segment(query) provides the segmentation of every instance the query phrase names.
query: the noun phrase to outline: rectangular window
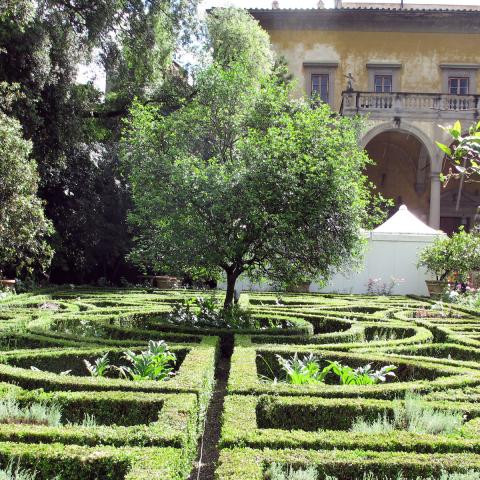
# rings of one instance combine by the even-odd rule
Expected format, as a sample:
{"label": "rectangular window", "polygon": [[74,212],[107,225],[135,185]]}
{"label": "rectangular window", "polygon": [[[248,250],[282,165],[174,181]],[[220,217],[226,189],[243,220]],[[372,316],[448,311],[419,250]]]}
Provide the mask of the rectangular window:
{"label": "rectangular window", "polygon": [[312,96],[318,96],[322,102],[327,103],[329,102],[329,74],[311,74],[311,92]]}
{"label": "rectangular window", "polygon": [[450,94],[455,95],[469,95],[469,77],[448,77],[448,90]]}
{"label": "rectangular window", "polygon": [[391,93],[392,91],[392,75],[375,75],[374,80],[374,84],[375,92],[378,93]]}

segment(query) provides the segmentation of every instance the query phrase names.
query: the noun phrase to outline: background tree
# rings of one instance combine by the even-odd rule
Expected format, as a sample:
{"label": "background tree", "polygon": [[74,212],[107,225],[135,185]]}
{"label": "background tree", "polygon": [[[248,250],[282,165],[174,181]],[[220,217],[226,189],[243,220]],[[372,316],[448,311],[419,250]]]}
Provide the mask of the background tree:
{"label": "background tree", "polygon": [[[135,96],[144,102],[153,101],[167,90],[168,104],[175,102],[177,94],[167,81],[172,71],[172,56],[179,42],[192,31],[192,22],[196,9],[196,0],[39,0],[0,1],[0,81],[19,84],[24,96],[13,104],[12,115],[21,122],[25,137],[32,141],[32,156],[37,160],[39,175],[39,196],[46,201],[46,213],[55,225],[56,233],[51,240],[56,252],[52,265],[52,280],[59,282],[85,282],[103,276],[113,281],[132,271],[123,258],[130,247],[130,236],[126,223],[126,211],[129,206],[129,194],[119,170],[118,144],[121,121]],[[79,63],[89,63],[94,52],[98,52],[104,66],[110,69],[109,83],[112,88],[105,97],[91,85],[78,85],[76,81]]]}
{"label": "background tree", "polygon": [[257,21],[245,11],[234,8],[214,8],[210,13],[206,22],[207,31],[205,42],[206,49],[211,55],[214,62],[225,69],[232,64],[241,62],[254,78],[268,74],[274,65],[274,56],[270,46],[270,41],[268,33],[260,27]]}
{"label": "background tree", "polygon": [[311,102],[291,100],[289,87],[273,73],[252,75],[251,57],[242,54],[239,61],[215,61],[198,74],[195,99],[165,118],[158,107],[135,104],[124,138],[124,157],[128,169],[134,203],[130,218],[138,233],[132,256],[137,262],[159,270],[196,275],[217,275],[223,271],[227,278],[226,308],[232,303],[236,280],[243,273],[254,279],[264,276],[275,281],[294,282],[313,277],[327,278],[334,269],[343,265],[359,253],[361,248],[359,231],[365,219],[369,195],[363,170],[368,158],[358,145],[357,129],[351,119],[334,116],[327,105],[313,108]]}
{"label": "background tree", "polygon": [[[35,161],[29,157],[31,150],[31,143],[25,140],[22,136],[21,126],[17,120],[0,111],[0,264],[0,279],[4,275],[12,276],[26,272],[31,272],[35,267],[44,272],[49,265],[52,255],[52,251],[47,242],[47,236],[52,233],[51,223],[45,218],[41,200],[37,197],[38,177]],[[5,94],[5,85],[0,91]]]}

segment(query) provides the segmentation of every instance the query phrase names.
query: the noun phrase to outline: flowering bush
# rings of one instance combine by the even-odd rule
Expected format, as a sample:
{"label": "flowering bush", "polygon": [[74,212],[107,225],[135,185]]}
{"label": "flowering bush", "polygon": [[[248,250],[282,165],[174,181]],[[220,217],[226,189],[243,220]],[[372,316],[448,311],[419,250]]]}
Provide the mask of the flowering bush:
{"label": "flowering bush", "polygon": [[477,289],[470,285],[453,284],[449,284],[449,288],[445,293],[443,297],[443,301],[460,305],[472,308],[480,308],[480,289]]}
{"label": "flowering bush", "polygon": [[395,287],[404,282],[404,278],[396,278],[392,276],[389,282],[382,282],[382,278],[369,278],[367,285],[367,295],[373,295],[386,296],[391,295]]}

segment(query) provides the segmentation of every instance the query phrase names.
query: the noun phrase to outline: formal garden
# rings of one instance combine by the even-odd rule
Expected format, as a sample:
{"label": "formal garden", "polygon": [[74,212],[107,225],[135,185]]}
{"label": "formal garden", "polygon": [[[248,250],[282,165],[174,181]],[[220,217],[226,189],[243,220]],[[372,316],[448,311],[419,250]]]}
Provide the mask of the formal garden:
{"label": "formal garden", "polygon": [[239,304],[226,316],[218,307],[224,296],[220,292],[144,289],[105,289],[78,287],[50,289],[5,297],[1,302],[0,405],[0,459],[18,475],[4,478],[67,479],[175,479],[202,478],[259,480],[270,479],[478,479],[480,470],[480,323],[478,311],[461,305],[420,298],[279,293],[243,293]]}
{"label": "formal garden", "polygon": [[[480,480],[480,237],[477,228],[434,239],[411,263],[431,275],[431,297],[391,295],[393,286],[370,278],[366,294],[307,293],[308,284],[324,285],[337,272],[361,267],[366,245],[363,233],[383,223],[394,204],[377,193],[364,171],[372,161],[358,143],[365,119],[341,117],[318,98],[299,98],[284,59],[273,53],[268,35],[246,11],[232,8],[212,9],[204,20],[197,17],[198,2],[191,0],[37,0],[6,1],[0,4],[0,480]],[[480,168],[480,124],[462,128],[458,122],[448,128],[453,145],[438,145],[451,165],[448,178],[475,180]],[[80,66],[93,65],[106,71],[106,87],[100,91],[92,81],[78,82]],[[245,277],[255,285],[268,280],[271,292],[240,291]],[[179,52],[195,54],[195,65],[177,63]]]}

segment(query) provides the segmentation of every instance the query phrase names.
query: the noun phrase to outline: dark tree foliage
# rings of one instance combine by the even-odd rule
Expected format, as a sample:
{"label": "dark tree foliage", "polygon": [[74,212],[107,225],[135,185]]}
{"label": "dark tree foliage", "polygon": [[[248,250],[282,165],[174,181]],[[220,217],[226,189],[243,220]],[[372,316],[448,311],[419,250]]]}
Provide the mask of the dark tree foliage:
{"label": "dark tree foliage", "polygon": [[0,240],[0,278],[5,277],[10,278],[19,274],[31,274],[35,269],[39,273],[43,273],[48,268],[53,253],[46,240],[52,232],[51,224],[45,217],[42,203],[37,196],[38,176],[35,161],[30,157],[31,143],[22,137],[21,127],[18,121],[5,113],[9,111],[10,105],[18,95],[16,87],[0,83]]}
{"label": "dark tree foliage", "polygon": [[[38,163],[40,197],[45,200],[47,216],[53,221],[56,232],[52,245],[56,252],[52,264],[51,277],[53,281],[86,282],[102,276],[115,281],[132,270],[124,261],[125,253],[129,250],[130,237],[125,221],[129,198],[118,164],[117,145],[121,121],[134,97],[147,102],[158,96],[167,96],[167,106],[178,98],[178,87],[167,79],[177,73],[172,66],[172,52],[179,40],[190,32],[196,4],[194,0],[4,0],[0,6],[0,82],[20,85],[22,96],[13,106],[12,114],[20,121],[25,137],[33,143],[32,156]],[[92,60],[92,53],[98,54],[109,71],[109,84],[112,88],[104,98],[92,85],[76,84],[78,65]]]}

